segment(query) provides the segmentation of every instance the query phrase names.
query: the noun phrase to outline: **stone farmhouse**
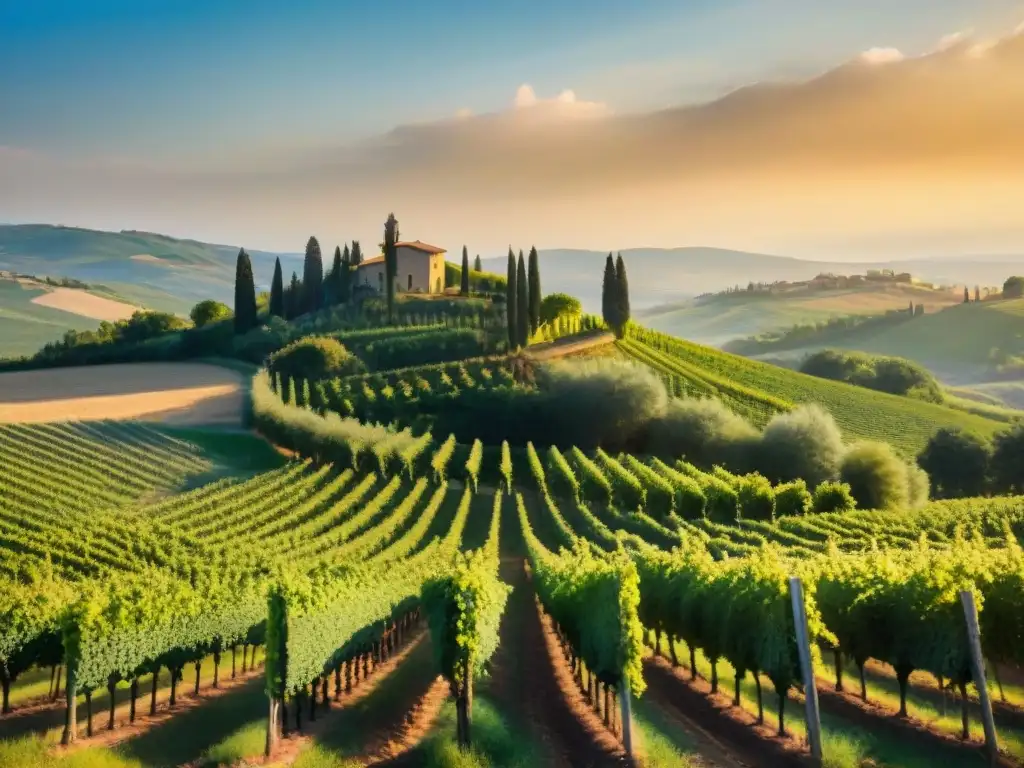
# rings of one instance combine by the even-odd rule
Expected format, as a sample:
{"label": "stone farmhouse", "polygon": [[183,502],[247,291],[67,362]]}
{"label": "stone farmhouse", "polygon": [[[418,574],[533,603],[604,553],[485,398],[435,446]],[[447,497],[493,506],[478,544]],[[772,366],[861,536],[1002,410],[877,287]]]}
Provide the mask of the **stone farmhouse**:
{"label": "stone farmhouse", "polygon": [[[396,243],[397,264],[395,288],[397,292],[440,294],[444,292],[445,284],[445,249],[416,240]],[[385,260],[382,255],[362,262],[356,269],[356,284],[362,286],[368,286],[384,294],[385,280]]]}

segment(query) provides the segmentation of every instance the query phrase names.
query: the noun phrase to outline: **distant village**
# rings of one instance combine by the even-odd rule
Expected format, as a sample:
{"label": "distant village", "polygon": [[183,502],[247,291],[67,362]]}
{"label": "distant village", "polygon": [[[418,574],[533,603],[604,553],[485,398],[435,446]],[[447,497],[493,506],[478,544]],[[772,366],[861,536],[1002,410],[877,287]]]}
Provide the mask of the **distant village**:
{"label": "distant village", "polygon": [[[795,293],[806,292],[822,292],[874,287],[888,284],[895,285],[912,286],[920,289],[955,294],[971,289],[967,286],[946,285],[927,282],[913,277],[911,273],[905,272],[898,273],[890,269],[870,269],[863,274],[845,275],[830,273],[820,273],[811,279],[802,281],[749,282],[746,286],[737,285],[718,292],[708,292],[696,296],[695,300],[700,300],[736,296],[748,296],[752,294],[785,296],[790,297]],[[993,299],[1001,297],[1001,287],[974,286],[973,291],[975,300]]]}

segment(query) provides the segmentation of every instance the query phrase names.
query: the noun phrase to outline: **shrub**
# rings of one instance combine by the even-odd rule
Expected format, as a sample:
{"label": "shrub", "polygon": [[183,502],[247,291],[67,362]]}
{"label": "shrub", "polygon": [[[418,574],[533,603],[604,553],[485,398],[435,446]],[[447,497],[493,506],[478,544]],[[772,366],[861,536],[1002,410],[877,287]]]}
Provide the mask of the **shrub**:
{"label": "shrub", "polygon": [[831,481],[827,481],[818,485],[813,492],[812,509],[814,513],[841,512],[852,511],[856,506],[856,501],[851,492],[850,486],[846,483]]}
{"label": "shrub", "polygon": [[1024,492],[1024,424],[1019,424],[996,435],[994,439],[992,466],[993,483],[996,490],[1003,493],[1019,493]]}
{"label": "shrub", "polygon": [[226,305],[220,302],[213,300],[205,300],[196,304],[192,309],[190,313],[190,317],[193,323],[196,328],[201,328],[211,323],[231,318],[233,314],[232,310]]}
{"label": "shrub", "polygon": [[359,372],[362,368],[361,362],[347,351],[341,343],[334,338],[309,336],[292,342],[270,356],[267,367],[272,372],[286,377],[316,381]]}
{"label": "shrub", "polygon": [[694,465],[705,468],[720,464],[736,467],[743,466],[750,446],[757,442],[758,432],[749,422],[731,411],[718,399],[672,399],[663,415],[652,418],[647,428],[647,448],[650,453],[672,460],[683,458]]}
{"label": "shrub", "polygon": [[774,519],[776,507],[775,494],[769,481],[761,475],[755,473],[739,477],[737,484],[737,494],[739,503],[740,515],[743,519],[770,521]]}
{"label": "shrub", "polygon": [[795,516],[807,514],[813,508],[813,500],[804,479],[798,479],[791,482],[780,485],[775,488],[775,500],[776,504],[775,511],[778,516]]}
{"label": "shrub", "polygon": [[935,433],[917,459],[919,465],[927,474],[940,496],[948,497],[981,495],[986,487],[992,455],[992,450],[988,443],[978,436],[956,428],[942,428]]}
{"label": "shrub", "polygon": [[887,509],[904,508],[910,506],[910,491],[907,465],[897,456],[889,444],[877,442],[862,442],[851,447],[844,456],[840,471],[840,479],[849,485],[858,507],[864,509]]}
{"label": "shrub", "polygon": [[386,337],[371,342],[364,347],[359,355],[371,370],[382,370],[432,364],[483,356],[491,351],[485,331],[466,328],[455,328],[415,334]]}
{"label": "shrub", "polygon": [[756,448],[754,464],[757,470],[776,483],[802,479],[812,486],[835,477],[843,454],[843,445],[840,431],[831,415],[816,405],[801,407],[791,412],[776,415],[767,425]]}
{"label": "shrub", "polygon": [[909,502],[911,509],[918,509],[924,506],[928,502],[930,494],[930,484],[928,475],[923,469],[913,463],[907,463],[907,468],[908,482]]}
{"label": "shrub", "polygon": [[540,308],[540,321],[549,323],[562,316],[573,315],[578,315],[582,313],[582,306],[579,299],[564,293],[553,293],[543,297]]}
{"label": "shrub", "polygon": [[943,402],[942,389],[933,375],[926,368],[904,358],[877,356],[861,352],[851,352],[832,350],[822,350],[805,358],[799,369],[804,373],[818,377],[841,381],[871,389],[897,395],[907,395],[933,402]]}

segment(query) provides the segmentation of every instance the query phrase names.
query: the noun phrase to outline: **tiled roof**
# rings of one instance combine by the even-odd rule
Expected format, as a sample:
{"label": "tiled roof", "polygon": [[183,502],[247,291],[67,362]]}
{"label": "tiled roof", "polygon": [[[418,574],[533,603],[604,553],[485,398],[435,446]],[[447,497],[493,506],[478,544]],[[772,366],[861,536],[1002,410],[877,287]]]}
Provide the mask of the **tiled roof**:
{"label": "tiled roof", "polygon": [[377,264],[382,263],[386,260],[383,256],[379,256],[371,259],[366,259],[362,261],[357,265],[357,269],[364,266]]}
{"label": "tiled roof", "polygon": [[405,247],[432,254],[437,254],[446,253],[445,249],[416,240],[417,241],[404,241],[396,243],[396,247]]}

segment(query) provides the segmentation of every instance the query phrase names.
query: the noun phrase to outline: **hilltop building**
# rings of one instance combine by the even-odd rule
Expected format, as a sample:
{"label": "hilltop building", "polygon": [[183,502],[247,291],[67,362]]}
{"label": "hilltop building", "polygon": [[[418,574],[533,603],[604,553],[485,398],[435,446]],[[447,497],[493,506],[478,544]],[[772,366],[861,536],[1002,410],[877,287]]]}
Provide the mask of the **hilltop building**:
{"label": "hilltop building", "polygon": [[[445,249],[416,240],[396,243],[397,258],[396,283],[396,291],[417,293],[440,294],[444,292],[445,272]],[[356,271],[356,284],[362,286],[368,286],[384,294],[386,269],[384,255],[361,262]]]}

